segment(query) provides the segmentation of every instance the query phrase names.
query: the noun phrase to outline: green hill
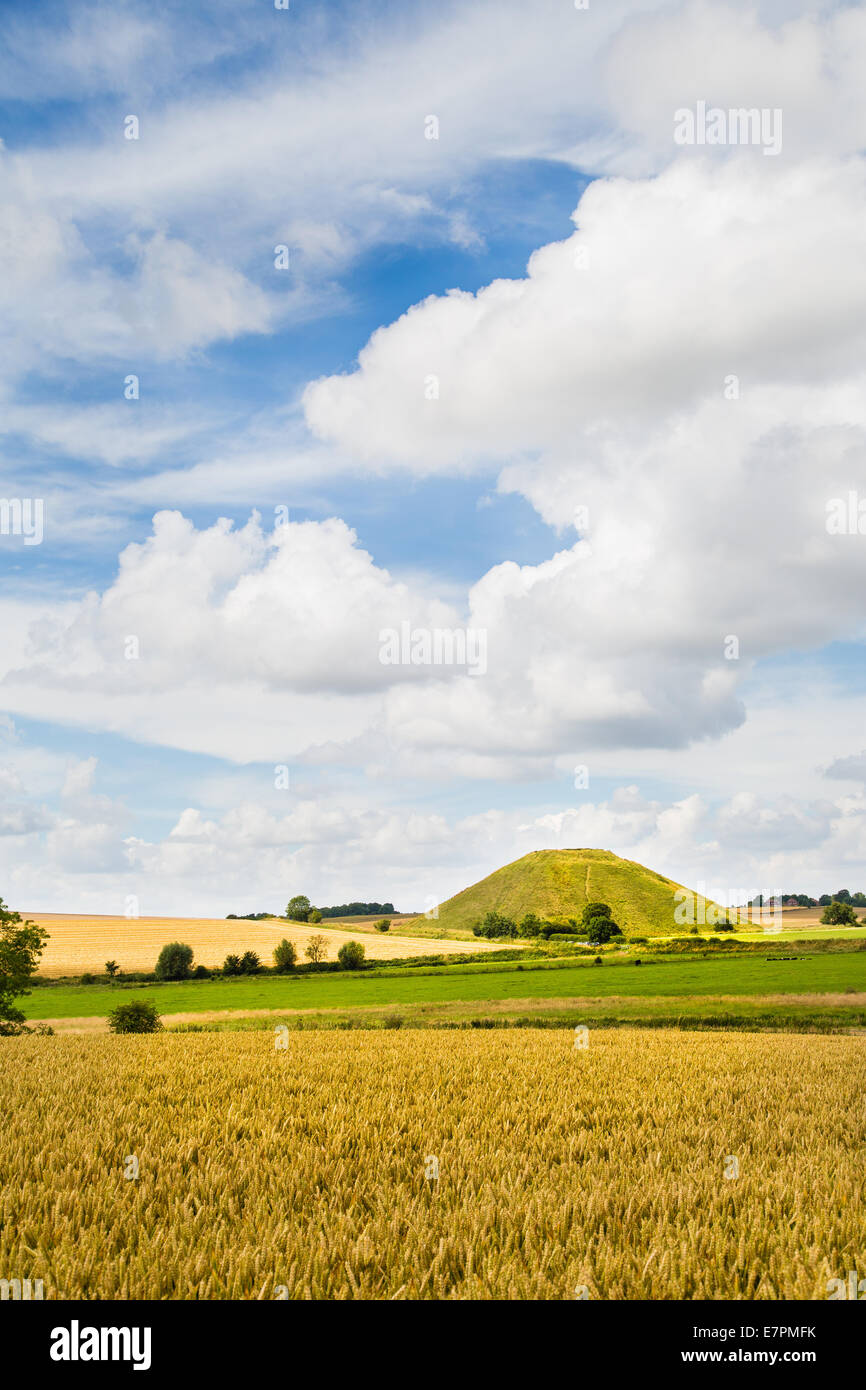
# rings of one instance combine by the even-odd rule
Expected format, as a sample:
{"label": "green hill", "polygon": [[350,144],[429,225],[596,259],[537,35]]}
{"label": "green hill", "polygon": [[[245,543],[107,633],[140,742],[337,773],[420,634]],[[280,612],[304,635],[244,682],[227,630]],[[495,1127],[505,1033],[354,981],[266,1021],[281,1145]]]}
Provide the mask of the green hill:
{"label": "green hill", "polygon": [[[615,920],[626,935],[668,935],[689,930],[689,925],[679,925],[673,920],[677,904],[674,895],[682,886],[643,866],[601,849],[536,850],[505,866],[439,905],[439,925],[447,930],[470,929],[491,909],[518,921],[529,911],[550,922],[565,923],[570,917],[579,920],[584,906],[589,900],[609,903]],[[695,896],[697,912],[703,900]]]}

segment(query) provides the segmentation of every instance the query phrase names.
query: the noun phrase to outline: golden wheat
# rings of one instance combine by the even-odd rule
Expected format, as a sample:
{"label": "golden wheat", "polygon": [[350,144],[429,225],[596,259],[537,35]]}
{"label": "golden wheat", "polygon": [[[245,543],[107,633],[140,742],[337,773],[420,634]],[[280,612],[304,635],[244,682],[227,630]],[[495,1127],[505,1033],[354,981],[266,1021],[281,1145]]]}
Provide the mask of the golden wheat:
{"label": "golden wheat", "polygon": [[859,1038],[593,1030],[583,1051],[568,1032],[502,1031],[291,1033],[282,1052],[270,1033],[2,1040],[4,1123],[0,1140],[0,1277],[43,1279],[46,1298],[462,1298],[573,1299],[582,1287],[590,1298],[825,1299],[828,1280],[862,1268],[866,1053]]}

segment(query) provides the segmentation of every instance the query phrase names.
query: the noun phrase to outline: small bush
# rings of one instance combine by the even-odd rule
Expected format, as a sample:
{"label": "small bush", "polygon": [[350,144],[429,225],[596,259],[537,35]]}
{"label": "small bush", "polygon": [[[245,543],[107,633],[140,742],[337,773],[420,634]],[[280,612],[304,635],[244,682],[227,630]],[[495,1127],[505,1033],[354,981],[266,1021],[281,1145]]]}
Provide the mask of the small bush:
{"label": "small bush", "polygon": [[403,1017],[398,1014],[389,1014],[383,1020],[383,1026],[387,1029],[398,1029],[402,1027],[404,1022]]}
{"label": "small bush", "polygon": [[195,968],[193,972],[193,978],[200,979],[207,979],[211,977],[211,973],[209,969],[200,963]]}
{"label": "small bush", "polygon": [[163,1026],[155,1004],[145,1001],[131,1001],[133,1002],[118,1005],[108,1016],[110,1032],[117,1034],[146,1033],[154,1033],[162,1030]]}
{"label": "small bush", "polygon": [[249,975],[254,974],[260,969],[261,963],[260,959],[257,953],[251,950],[247,950],[242,956],[240,960],[240,973]]}
{"label": "small bush", "polygon": [[323,936],[317,935],[310,938],[305,949],[305,954],[310,963],[316,965],[325,961],[327,957],[328,945],[327,939]]}
{"label": "small bush", "polygon": [[603,964],[602,958],[599,955],[594,958],[593,964],[599,966]]}
{"label": "small bush", "polygon": [[276,969],[279,973],[288,973],[294,969],[297,961],[297,953],[295,944],[284,938],[278,943],[273,952],[273,956]]}
{"label": "small bush", "polygon": [[601,902],[588,902],[585,906],[582,913],[582,922],[585,927],[595,918],[600,917],[610,919],[612,915],[611,909],[608,904]]}
{"label": "small bush", "polygon": [[91,985],[95,983],[95,975],[89,972],[81,975],[80,980],[83,985]]}
{"label": "small bush", "polygon": [[222,968],[223,975],[236,976],[241,974],[241,958],[234,954],[229,954],[225,959]]}
{"label": "small bush", "polygon": [[362,968],[365,960],[365,948],[362,942],[348,941],[341,946],[338,952],[338,960],[342,968],[346,970],[356,970]]}
{"label": "small bush", "polygon": [[384,933],[389,931],[391,923],[390,919],[384,918],[375,923],[375,930]]}
{"label": "small bush", "polygon": [[192,971],[193,951],[192,947],[184,943],[174,942],[164,946],[160,952],[155,969],[157,980],[170,981],[182,980],[190,977]]}

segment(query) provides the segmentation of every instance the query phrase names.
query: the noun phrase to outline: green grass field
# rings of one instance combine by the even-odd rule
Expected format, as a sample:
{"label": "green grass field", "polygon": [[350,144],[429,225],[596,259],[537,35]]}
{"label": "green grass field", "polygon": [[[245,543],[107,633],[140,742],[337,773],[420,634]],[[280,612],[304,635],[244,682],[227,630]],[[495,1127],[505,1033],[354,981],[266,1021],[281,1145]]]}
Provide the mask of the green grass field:
{"label": "green grass field", "polygon": [[860,927],[850,928],[823,926],[813,926],[800,929],[788,929],[783,927],[782,932],[771,934],[759,929],[755,931],[737,931],[731,935],[731,939],[754,942],[761,941],[780,943],[802,940],[858,939],[866,941],[866,928]]}
{"label": "green grass field", "polygon": [[37,987],[21,1004],[29,1019],[104,1016],[116,1004],[133,998],[152,1000],[162,1013],[266,1009],[322,1009],[464,1001],[494,1001],[537,998],[584,998],[719,995],[816,994],[866,990],[866,953],[850,952],[844,954],[802,955],[792,960],[767,960],[760,956],[737,959],[722,958],[645,961],[640,967],[629,961],[609,960],[599,967],[590,963],[528,962],[523,966],[455,966],[373,971],[362,974],[332,974],[202,981],[121,989],[105,985]]}

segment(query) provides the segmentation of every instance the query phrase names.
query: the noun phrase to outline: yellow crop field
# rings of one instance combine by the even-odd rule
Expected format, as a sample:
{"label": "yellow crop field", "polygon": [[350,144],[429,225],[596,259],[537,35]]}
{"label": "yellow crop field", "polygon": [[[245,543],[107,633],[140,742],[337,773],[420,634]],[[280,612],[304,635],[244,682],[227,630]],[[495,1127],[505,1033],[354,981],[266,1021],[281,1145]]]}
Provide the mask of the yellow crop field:
{"label": "yellow crop field", "polygon": [[862,1039],[846,1037],[590,1030],[585,1048],[569,1030],[292,1032],[283,1051],[270,1033],[3,1039],[0,1163],[0,1277],[43,1279],[45,1298],[181,1299],[476,1299],[825,1299],[828,1281],[862,1267],[866,1060]]}
{"label": "yellow crop field", "polygon": [[335,959],[340,946],[347,940],[361,940],[370,959],[392,959],[432,953],[460,954],[495,949],[499,943],[419,939],[359,930],[346,930],[324,925],[291,924],[281,920],[262,921],[141,917],[68,915],[36,912],[21,914],[47,929],[50,937],[40,963],[40,974],[50,977],[103,971],[106,959],[115,959],[122,971],[153,971],[161,946],[177,939],[193,947],[196,962],[211,968],[221,966],[227,954],[255,950],[264,964],[271,965],[273,948],[284,937],[296,943],[300,960],[311,935],[323,935],[327,939],[329,959]]}

